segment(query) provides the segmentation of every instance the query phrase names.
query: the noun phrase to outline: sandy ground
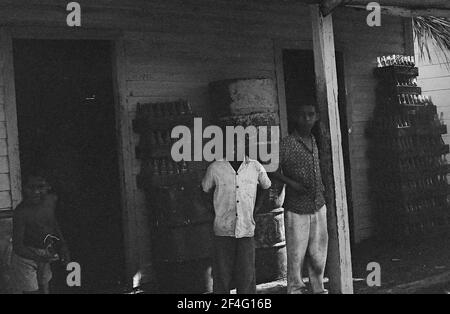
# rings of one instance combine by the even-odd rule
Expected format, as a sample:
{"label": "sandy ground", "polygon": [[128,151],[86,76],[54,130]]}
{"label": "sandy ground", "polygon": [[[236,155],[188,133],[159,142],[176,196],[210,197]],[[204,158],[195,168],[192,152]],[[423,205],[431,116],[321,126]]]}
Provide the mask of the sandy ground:
{"label": "sandy ground", "polygon": [[[416,292],[424,291],[422,293],[436,291],[436,293],[448,291],[447,284],[440,282],[445,278],[450,278],[450,276],[443,276],[450,273],[450,231],[448,234],[424,238],[411,239],[400,244],[395,242],[385,243],[380,243],[375,241],[364,243],[353,249],[353,266],[354,278],[356,279],[355,288],[355,293],[379,293],[393,288],[399,286],[414,282],[418,282],[418,284],[432,285],[432,287],[425,287]],[[366,269],[369,262],[376,262],[380,264],[381,268],[381,287],[368,288],[366,282],[366,278],[369,273]],[[436,278],[436,280],[423,281],[428,278]],[[435,286],[433,282],[439,282]]]}

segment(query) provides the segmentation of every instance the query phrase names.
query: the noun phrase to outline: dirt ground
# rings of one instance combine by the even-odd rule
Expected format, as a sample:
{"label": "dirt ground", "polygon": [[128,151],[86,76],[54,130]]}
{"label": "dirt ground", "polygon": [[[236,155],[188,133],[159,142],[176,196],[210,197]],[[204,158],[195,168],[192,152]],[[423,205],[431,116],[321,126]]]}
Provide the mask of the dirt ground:
{"label": "dirt ground", "polygon": [[[354,288],[354,294],[450,294],[450,231],[445,234],[426,238],[404,239],[400,243],[392,241],[384,242],[373,240],[362,243],[352,248]],[[257,294],[286,294],[286,280],[282,279],[279,281],[258,285]],[[366,270],[368,264],[374,262],[379,263],[381,267],[381,287],[368,287],[366,279],[370,272]],[[324,286],[328,289],[328,281]]]}
{"label": "dirt ground", "polygon": [[[392,241],[382,242],[374,240],[366,242],[352,248],[354,287],[354,294],[450,294],[450,232],[439,236],[404,240],[398,243]],[[381,267],[381,287],[368,287],[366,279],[370,272],[366,270],[368,264],[374,262],[379,263]],[[258,294],[286,294],[286,280],[279,281],[258,286]],[[325,283],[326,289],[329,283]]]}
{"label": "dirt ground", "polygon": [[[446,283],[442,281],[450,277],[444,275],[450,272],[450,231],[445,234],[426,238],[420,238],[405,240],[400,243],[392,242],[380,242],[374,241],[363,243],[352,249],[353,262],[353,270],[355,281],[355,293],[382,293],[390,290],[394,293],[402,290],[395,288],[402,285],[407,289],[403,291],[417,291],[413,293],[446,293],[450,287],[450,281]],[[371,288],[367,286],[366,279],[370,271],[366,270],[367,264],[375,261],[381,265],[381,287],[375,287]],[[417,287],[409,286],[408,283],[416,283]]]}

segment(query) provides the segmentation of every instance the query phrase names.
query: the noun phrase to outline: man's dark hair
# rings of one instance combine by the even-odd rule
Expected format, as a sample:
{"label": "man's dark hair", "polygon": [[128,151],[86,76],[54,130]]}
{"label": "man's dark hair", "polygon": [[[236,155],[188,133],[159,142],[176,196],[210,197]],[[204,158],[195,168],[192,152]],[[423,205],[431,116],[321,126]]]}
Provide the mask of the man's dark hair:
{"label": "man's dark hair", "polygon": [[300,109],[300,108],[305,107],[310,107],[310,106],[314,108],[317,114],[318,112],[319,114],[319,109],[317,105],[314,101],[305,101],[297,104],[294,108],[294,113],[297,115]]}

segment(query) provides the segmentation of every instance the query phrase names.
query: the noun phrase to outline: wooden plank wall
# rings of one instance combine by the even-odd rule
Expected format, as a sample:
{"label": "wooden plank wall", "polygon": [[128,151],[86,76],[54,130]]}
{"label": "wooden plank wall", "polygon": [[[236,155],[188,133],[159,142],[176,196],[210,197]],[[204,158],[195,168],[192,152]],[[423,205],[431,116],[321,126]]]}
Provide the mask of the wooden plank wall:
{"label": "wooden plank wall", "polygon": [[406,46],[404,32],[404,27],[402,19],[382,15],[382,27],[368,27],[365,20],[366,12],[355,12],[345,9],[339,9],[335,15],[335,25],[336,41],[344,44],[345,70],[347,90],[347,100],[349,127],[351,131],[349,138],[351,164],[353,219],[354,223],[352,235],[354,241],[358,243],[375,235],[377,231],[374,219],[376,211],[376,206],[371,198],[369,187],[368,172],[370,165],[368,153],[369,142],[365,132],[372,117],[376,102],[375,88],[377,83],[373,74],[373,70],[376,66],[376,56],[388,54],[400,54],[405,52]]}
{"label": "wooden plank wall", "polygon": [[[154,1],[132,0],[103,0],[93,1],[81,0],[82,12],[82,24],[84,29],[123,30],[126,61],[126,99],[130,121],[135,118],[136,103],[184,98],[192,102],[194,110],[207,118],[210,114],[208,83],[215,80],[243,77],[269,77],[275,79],[274,42],[278,40],[291,41],[312,41],[311,24],[308,7],[298,3],[291,3],[248,0],[176,0]],[[352,168],[354,220],[354,237],[357,242],[374,235],[375,227],[371,218],[374,210],[369,200],[367,176],[368,163],[365,130],[372,115],[375,104],[375,81],[371,72],[376,65],[376,56],[404,52],[405,44],[402,19],[383,16],[383,27],[369,28],[366,23],[367,12],[350,9],[339,9],[334,15],[335,35],[337,43],[345,48],[348,110],[352,129],[350,137]],[[65,4],[56,0],[27,1],[23,0],[0,0],[0,21],[6,25],[29,27],[65,27]],[[136,257],[141,269],[149,269],[151,249],[148,241],[147,212],[144,196],[134,185],[133,206],[136,210],[139,253]],[[4,153],[2,127],[4,123],[0,122],[0,155]],[[135,158],[133,173],[139,173],[140,163]],[[137,135],[130,138],[132,145],[138,144],[139,139]],[[76,34],[76,30],[67,28],[67,32]]]}
{"label": "wooden plank wall", "polygon": [[[207,116],[209,112],[207,83],[214,80],[241,77],[262,76],[274,78],[274,59],[272,47],[274,39],[293,40],[311,40],[311,34],[309,17],[303,7],[292,8],[283,12],[283,20],[279,21],[276,14],[262,8],[252,8],[245,12],[237,7],[226,11],[233,18],[222,23],[233,23],[233,19],[238,15],[240,27],[246,32],[238,33],[218,28],[206,28],[194,33],[187,32],[179,33],[134,33],[127,41],[126,48],[128,59],[128,99],[130,107],[130,119],[134,117],[135,104],[138,102],[181,97],[189,99],[194,105],[195,110]],[[369,198],[367,172],[369,165],[367,153],[368,144],[365,133],[368,122],[371,118],[375,104],[375,81],[372,72],[376,64],[376,56],[395,53],[404,53],[405,47],[403,23],[401,19],[384,17],[382,28],[369,28],[365,22],[365,13],[348,10],[339,10],[335,15],[335,26],[336,40],[344,45],[347,65],[348,103],[352,125],[351,144],[354,215],[354,240],[359,242],[375,234],[373,218],[375,208]],[[224,7],[219,6],[206,12],[210,15],[224,17]],[[137,191],[138,207],[143,206],[143,199],[141,193]],[[199,15],[197,19],[208,20],[207,15]],[[135,172],[139,171],[139,162],[136,161]],[[250,21],[258,17],[257,26]]]}
{"label": "wooden plank wall", "polygon": [[7,137],[7,130],[5,108],[5,87],[4,72],[6,71],[6,67],[5,63],[6,59],[6,51],[5,46],[1,44],[5,42],[4,34],[0,33],[0,211],[10,210],[12,205],[11,198],[10,188],[9,171],[8,150]]}
{"label": "wooden plank wall", "polygon": [[7,256],[4,252],[6,252],[12,232],[12,222],[9,214],[4,214],[11,210],[12,205],[10,189],[9,170],[7,135],[6,125],[5,102],[5,84],[4,75],[6,55],[4,41],[4,35],[0,30],[0,293],[6,292],[5,272],[5,264]]}

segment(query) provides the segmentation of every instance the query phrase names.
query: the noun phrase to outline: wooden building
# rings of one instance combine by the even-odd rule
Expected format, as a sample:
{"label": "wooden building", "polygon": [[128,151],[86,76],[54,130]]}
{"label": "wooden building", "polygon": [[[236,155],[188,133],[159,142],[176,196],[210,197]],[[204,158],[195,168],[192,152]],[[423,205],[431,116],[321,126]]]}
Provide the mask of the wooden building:
{"label": "wooden building", "polygon": [[[369,27],[366,20],[369,12],[363,8],[339,7],[331,14],[323,18],[316,1],[201,0],[167,0],[163,1],[119,0],[78,1],[81,6],[81,27],[69,27],[66,22],[68,1],[54,0],[0,0],[0,236],[6,238],[11,232],[11,216],[13,210],[21,200],[21,173],[18,110],[18,98],[24,99],[17,90],[17,70],[20,66],[15,58],[30,44],[37,46],[52,45],[54,40],[67,42],[73,52],[77,45],[86,47],[97,41],[109,43],[110,70],[112,74],[113,96],[110,111],[114,114],[117,131],[114,135],[119,148],[117,157],[123,232],[123,250],[126,263],[124,278],[128,285],[137,275],[143,283],[155,280],[152,271],[152,248],[149,242],[148,212],[143,193],[136,185],[136,176],[140,170],[140,164],[135,155],[135,147],[140,140],[131,127],[138,103],[176,100],[181,98],[189,100],[195,112],[207,119],[212,115],[208,93],[208,84],[213,81],[244,77],[267,77],[277,81],[282,133],[287,131],[287,114],[283,63],[286,51],[305,51],[315,57],[317,88],[322,109],[330,115],[331,141],[330,159],[334,161],[336,203],[330,217],[331,263],[336,278],[331,278],[335,292],[352,293],[350,242],[357,243],[376,235],[377,229],[372,218],[374,211],[369,195],[366,127],[375,107],[375,80],[372,70],[377,66],[376,57],[388,54],[413,54],[413,47],[411,23],[408,17],[383,15],[381,27]],[[346,129],[340,129],[337,101],[337,82],[335,65],[334,44],[341,63],[340,78],[345,104],[340,114],[346,121]],[[347,194],[344,183],[344,163],[347,171]],[[55,82],[50,88],[57,89],[59,85]],[[21,83],[26,94],[27,84]],[[411,13],[403,9],[405,16]],[[348,214],[346,197],[350,210]]]}
{"label": "wooden building", "polygon": [[[420,58],[419,54],[417,54],[417,60],[419,60],[419,68],[420,74],[419,79],[419,83],[422,87],[425,94],[432,96],[439,112],[443,114],[445,123],[448,124],[450,115],[450,105],[448,101],[450,94],[450,64],[440,50],[432,44],[430,44],[431,55],[432,59],[430,60]],[[450,142],[450,136],[448,135],[443,138],[448,145]]]}

